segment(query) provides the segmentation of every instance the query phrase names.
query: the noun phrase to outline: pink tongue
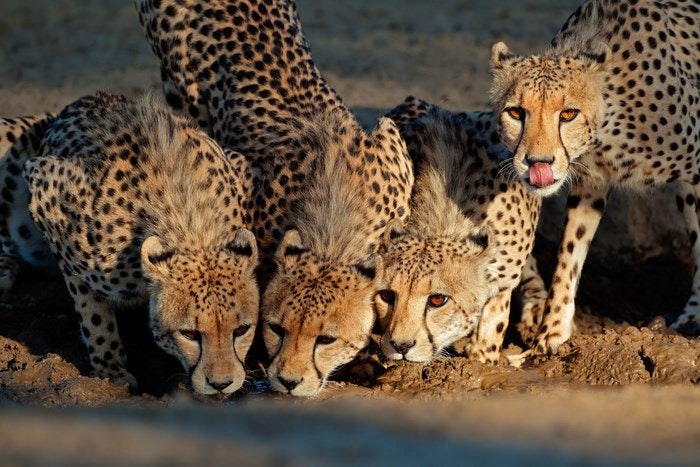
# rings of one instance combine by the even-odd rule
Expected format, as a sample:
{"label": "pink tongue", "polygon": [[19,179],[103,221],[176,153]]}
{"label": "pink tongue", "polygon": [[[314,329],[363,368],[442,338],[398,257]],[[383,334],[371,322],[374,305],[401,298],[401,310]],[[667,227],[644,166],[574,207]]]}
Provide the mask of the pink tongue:
{"label": "pink tongue", "polygon": [[542,187],[550,185],[554,182],[553,172],[550,164],[541,162],[537,162],[530,166],[529,171],[529,180],[530,184],[535,186]]}

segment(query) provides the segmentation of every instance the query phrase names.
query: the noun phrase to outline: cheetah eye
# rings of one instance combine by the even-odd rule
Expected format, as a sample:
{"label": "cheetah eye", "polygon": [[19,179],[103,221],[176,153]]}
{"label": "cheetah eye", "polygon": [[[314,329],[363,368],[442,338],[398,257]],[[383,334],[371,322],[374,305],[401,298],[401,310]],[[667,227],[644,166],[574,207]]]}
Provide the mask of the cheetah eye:
{"label": "cheetah eye", "polygon": [[180,334],[184,337],[189,340],[196,341],[200,341],[201,339],[201,335],[199,331],[193,330],[180,330]]}
{"label": "cheetah eye", "polygon": [[378,292],[378,294],[381,299],[381,300],[390,305],[393,305],[395,301],[396,295],[393,291],[389,290],[382,290]]}
{"label": "cheetah eye", "polygon": [[325,335],[321,335],[323,336],[318,336],[316,340],[316,343],[322,345],[328,345],[336,341],[338,339],[336,338],[331,336]]}
{"label": "cheetah eye", "polygon": [[427,301],[430,306],[436,308],[442,307],[443,306],[449,301],[449,297],[445,295],[439,294],[434,294],[429,296]]}
{"label": "cheetah eye", "polygon": [[246,334],[251,327],[251,325],[250,324],[246,324],[240,326],[235,329],[234,328],[233,334],[234,338],[240,337]]}
{"label": "cheetah eye", "polygon": [[568,122],[572,120],[579,114],[579,110],[573,109],[566,109],[560,112],[560,121],[564,122]]}
{"label": "cheetah eye", "polygon": [[525,112],[523,108],[521,107],[510,107],[505,109],[505,112],[512,118],[516,120],[520,121],[524,120],[525,116]]}
{"label": "cheetah eye", "polygon": [[280,325],[276,324],[269,324],[269,326],[270,330],[281,338],[283,338],[286,333],[286,332]]}

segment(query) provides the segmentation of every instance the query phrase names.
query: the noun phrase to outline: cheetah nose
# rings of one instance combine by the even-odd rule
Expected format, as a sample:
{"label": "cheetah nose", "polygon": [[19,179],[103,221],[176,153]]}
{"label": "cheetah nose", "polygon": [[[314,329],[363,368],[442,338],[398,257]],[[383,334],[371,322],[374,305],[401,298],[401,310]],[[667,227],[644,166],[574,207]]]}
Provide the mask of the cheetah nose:
{"label": "cheetah nose", "polygon": [[552,164],[554,161],[554,157],[553,157],[526,155],[525,159],[530,167],[531,166],[537,163]]}
{"label": "cheetah nose", "polygon": [[211,387],[220,392],[222,391],[232,384],[234,382],[231,380],[221,382],[217,382],[211,381],[207,378],[207,382]]}
{"label": "cheetah nose", "polygon": [[278,379],[281,384],[289,391],[291,391],[299,385],[303,379],[302,377],[300,380],[289,380],[284,378],[278,375]]}
{"label": "cheetah nose", "polygon": [[416,342],[415,340],[409,341],[397,342],[393,340],[390,340],[390,344],[402,355],[405,356],[408,352],[409,350],[415,346]]}

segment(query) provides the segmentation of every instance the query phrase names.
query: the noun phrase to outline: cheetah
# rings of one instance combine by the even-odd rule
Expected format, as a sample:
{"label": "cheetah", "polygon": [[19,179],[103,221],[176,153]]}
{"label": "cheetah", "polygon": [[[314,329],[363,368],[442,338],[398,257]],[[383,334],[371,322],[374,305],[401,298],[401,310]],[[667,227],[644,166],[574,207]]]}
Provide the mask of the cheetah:
{"label": "cheetah", "polygon": [[29,200],[29,192],[22,175],[22,169],[26,160],[36,155],[45,132],[55,116],[50,113],[31,117],[11,118],[0,119],[0,171],[3,175],[0,203],[0,239],[1,243],[0,258],[0,293],[8,292],[12,288],[23,265],[43,270],[55,268],[55,260],[46,241],[34,224],[27,207]]}
{"label": "cheetah", "polygon": [[512,154],[510,169],[537,195],[548,196],[560,190],[566,181],[570,182],[567,219],[550,290],[541,313],[533,319],[540,327],[532,349],[536,353],[556,353],[560,345],[570,337],[574,329],[574,300],[583,264],[612,188],[648,189],[675,182],[678,188],[678,206],[687,221],[696,269],[692,293],[683,313],[672,326],[679,328],[700,318],[700,245],[698,235],[697,197],[700,192],[700,7],[696,1],[666,2],[593,0],[585,3],[570,17],[553,40],[551,49],[540,55],[516,56],[501,42],[492,47],[491,64],[494,79],[491,94],[503,142]]}
{"label": "cheetah", "polygon": [[393,196],[394,211],[376,201],[380,195],[379,182],[373,179],[372,172],[382,173],[388,180],[412,178],[412,167],[405,145],[392,121],[384,118],[370,134],[364,135],[356,122],[342,113],[329,115],[327,121],[313,122],[300,133],[324,150],[323,157],[318,157],[305,197],[289,216],[295,228],[287,231],[276,253],[279,269],[264,293],[262,302],[263,334],[268,352],[274,357],[267,369],[272,389],[298,396],[315,396],[322,390],[329,375],[338,367],[349,362],[368,345],[375,317],[372,299],[376,292],[383,288],[383,262],[377,251],[381,237],[391,219],[404,219],[407,213],[411,182],[405,185],[389,184],[388,194]]}
{"label": "cheetah", "polygon": [[[416,165],[416,179],[411,200],[411,214],[405,226],[393,220],[385,233],[381,253],[385,263],[385,279],[388,287],[375,295],[375,306],[384,332],[380,340],[381,351],[389,358],[420,362],[430,361],[455,341],[465,338],[472,341],[467,345],[467,352],[483,362],[497,363],[509,317],[512,291],[520,283],[523,268],[531,254],[540,208],[540,199],[527,191],[520,181],[507,179],[498,168],[505,152],[499,141],[494,117],[490,112],[454,113],[409,96],[404,103],[388,114],[398,125]],[[541,284],[530,274],[523,278],[527,284]],[[536,264],[526,270],[536,275]]]}
{"label": "cheetah", "polygon": [[192,388],[200,394],[228,394],[240,388],[245,378],[243,362],[252,341],[258,318],[259,294],[254,274],[258,250],[250,226],[250,198],[255,179],[242,155],[231,152],[225,155],[219,146],[183,117],[177,117],[154,98],[147,96],[136,102],[114,94],[100,93],[82,98],[65,108],[48,128],[38,154],[25,163],[25,175],[31,196],[29,211],[52,248],[73,300],[94,373],[136,387],[137,382],[126,368],[126,358],[111,305],[149,303],[150,328],[155,341],[162,349],[178,358],[189,375]]}
{"label": "cheetah", "polygon": [[247,1],[143,0],[138,3],[139,18],[160,64],[167,100],[174,108],[190,115],[221,145],[244,153],[260,170],[260,184],[254,196],[253,227],[260,250],[260,283],[264,290],[261,307],[262,334],[269,357],[268,375],[273,389],[296,396],[317,396],[334,370],[348,361],[368,342],[374,317],[372,297],[381,287],[382,263],[376,252],[387,223],[394,218],[405,219],[409,213],[408,201],[413,183],[412,163],[397,128],[390,119],[380,119],[372,131],[366,132],[316,68],[301,27],[294,0]]}

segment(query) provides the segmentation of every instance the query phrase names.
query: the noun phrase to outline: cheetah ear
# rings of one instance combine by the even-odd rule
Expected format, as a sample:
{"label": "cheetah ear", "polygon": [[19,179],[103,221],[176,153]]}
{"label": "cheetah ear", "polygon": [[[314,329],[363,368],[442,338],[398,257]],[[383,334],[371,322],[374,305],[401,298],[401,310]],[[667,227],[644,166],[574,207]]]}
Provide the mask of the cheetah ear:
{"label": "cheetah ear", "polygon": [[377,120],[377,124],[370,134],[370,139],[375,146],[381,148],[389,154],[394,154],[398,147],[398,151],[403,152],[408,158],[408,152],[404,141],[400,135],[397,124],[390,118],[386,117],[382,117]]}
{"label": "cheetah ear", "polygon": [[490,59],[491,67],[494,70],[501,69],[505,67],[507,63],[516,57],[509,49],[507,45],[503,42],[498,42],[492,46]]}
{"label": "cheetah ear", "polygon": [[356,263],[352,266],[359,274],[373,283],[382,278],[383,274],[383,261],[380,255],[376,253],[373,253],[361,261]]}
{"label": "cheetah ear", "polygon": [[175,250],[166,250],[157,236],[149,236],[143,243],[141,250],[142,269],[145,275],[152,280],[161,281],[168,279],[170,270],[169,260],[173,257]]}
{"label": "cheetah ear", "polygon": [[385,229],[379,246],[379,254],[385,254],[388,250],[390,246],[398,242],[403,237],[407,235],[407,231],[405,229],[402,220],[395,218],[390,220]]}
{"label": "cheetah ear", "polygon": [[611,56],[612,52],[609,46],[606,43],[598,42],[593,44],[586,50],[578,54],[576,58],[580,60],[589,61],[594,69],[604,68]]}
{"label": "cheetah ear", "polygon": [[276,259],[282,270],[286,270],[294,265],[302,255],[310,250],[303,245],[299,231],[295,229],[291,229],[286,232],[280,244],[277,249],[276,255]]}
{"label": "cheetah ear", "polygon": [[466,244],[472,244],[478,248],[482,252],[489,250],[491,231],[488,226],[484,226],[476,230],[470,232],[462,238],[462,242]]}
{"label": "cheetah ear", "polygon": [[226,251],[234,255],[250,259],[251,266],[257,265],[258,256],[258,252],[256,240],[252,232],[245,228],[239,228],[236,232],[233,240],[224,246]]}
{"label": "cheetah ear", "polygon": [[430,104],[413,96],[408,96],[402,103],[385,114],[385,117],[389,118],[398,126],[401,131],[412,122],[420,118],[430,108]]}

